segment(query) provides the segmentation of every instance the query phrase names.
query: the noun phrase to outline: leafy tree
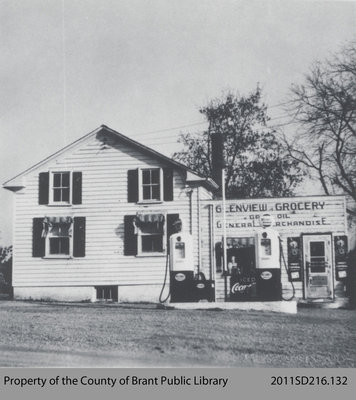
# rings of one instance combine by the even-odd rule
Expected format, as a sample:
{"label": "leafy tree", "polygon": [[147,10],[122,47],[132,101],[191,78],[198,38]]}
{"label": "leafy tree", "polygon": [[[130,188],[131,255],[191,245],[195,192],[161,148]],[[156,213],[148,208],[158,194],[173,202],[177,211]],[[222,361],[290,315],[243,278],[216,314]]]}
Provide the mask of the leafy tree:
{"label": "leafy tree", "polygon": [[12,264],[12,246],[1,248],[0,249],[0,293],[9,293],[10,290],[11,292],[11,286]]}
{"label": "leafy tree", "polygon": [[297,162],[287,156],[283,143],[277,139],[275,132],[267,127],[268,118],[266,105],[261,102],[261,89],[257,86],[256,90],[247,96],[243,96],[229,92],[221,98],[213,100],[206,106],[198,110],[205,116],[210,128],[199,134],[181,134],[179,140],[184,146],[183,151],[174,153],[173,158],[205,176],[219,180],[214,167],[212,148],[212,135],[221,135],[226,166],[226,192],[228,197],[241,198],[249,198],[267,196],[289,196],[293,194],[293,190],[302,179],[303,174]]}
{"label": "leafy tree", "polygon": [[8,264],[12,262],[12,256],[13,250],[12,246],[7,246],[9,247],[0,247],[0,264]]}
{"label": "leafy tree", "polygon": [[306,76],[303,84],[291,86],[292,95],[289,110],[295,114],[295,119],[300,125],[294,140],[285,139],[290,156],[307,167],[311,176],[319,180],[326,194],[332,194],[340,192],[346,193],[356,201],[356,40],[347,44],[342,50],[323,62],[317,62],[312,66],[310,72]]}

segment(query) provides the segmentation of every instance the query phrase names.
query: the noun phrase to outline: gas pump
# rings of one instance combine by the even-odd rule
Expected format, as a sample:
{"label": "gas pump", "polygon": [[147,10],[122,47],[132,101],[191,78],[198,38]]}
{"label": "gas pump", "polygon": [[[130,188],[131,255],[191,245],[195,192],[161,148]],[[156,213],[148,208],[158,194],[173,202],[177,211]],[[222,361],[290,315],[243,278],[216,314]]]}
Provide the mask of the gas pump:
{"label": "gas pump", "polygon": [[170,262],[170,288],[171,302],[190,302],[194,301],[194,271],[193,248],[193,242],[191,233],[181,231],[182,225],[181,220],[177,220],[174,226],[178,232],[171,235],[170,240],[169,252]]}
{"label": "gas pump", "polygon": [[335,237],[334,238],[335,259],[336,273],[336,280],[339,281],[346,281],[347,277],[347,261],[348,245],[347,236],[337,236]]}
{"label": "gas pump", "polygon": [[280,237],[278,231],[272,228],[273,222],[273,218],[268,214],[266,214],[261,217],[261,227],[256,233],[256,243],[255,247],[256,251],[256,289],[258,300],[282,300],[281,276],[280,255]]}
{"label": "gas pump", "polygon": [[287,237],[288,259],[288,268],[287,270],[290,283],[291,282],[299,281],[302,282],[302,264],[301,245],[302,247],[301,241],[301,237]]}

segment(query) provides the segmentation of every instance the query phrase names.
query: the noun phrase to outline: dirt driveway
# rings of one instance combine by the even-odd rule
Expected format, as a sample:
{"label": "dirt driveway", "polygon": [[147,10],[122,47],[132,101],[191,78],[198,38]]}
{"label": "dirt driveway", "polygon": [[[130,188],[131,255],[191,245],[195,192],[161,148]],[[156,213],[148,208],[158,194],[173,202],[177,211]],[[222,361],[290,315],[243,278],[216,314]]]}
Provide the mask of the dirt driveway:
{"label": "dirt driveway", "polygon": [[0,366],[25,367],[46,366],[69,367],[206,366],[243,367],[356,367],[356,311],[346,310],[302,309],[295,315],[261,312],[202,310],[171,310],[157,309],[155,305],[145,304],[128,305],[68,304],[0,301]]}

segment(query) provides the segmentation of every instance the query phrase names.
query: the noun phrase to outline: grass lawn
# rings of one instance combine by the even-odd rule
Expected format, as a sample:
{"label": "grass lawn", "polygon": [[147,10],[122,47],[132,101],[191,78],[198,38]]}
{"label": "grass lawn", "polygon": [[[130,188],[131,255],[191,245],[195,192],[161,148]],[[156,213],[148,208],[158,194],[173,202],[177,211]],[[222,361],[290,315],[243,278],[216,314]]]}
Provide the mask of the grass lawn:
{"label": "grass lawn", "polygon": [[296,315],[261,312],[201,310],[164,310],[148,304],[125,305],[67,304],[1,301],[0,306],[0,366],[32,366],[105,367],[168,366],[282,367],[356,367],[356,310],[300,309]]}

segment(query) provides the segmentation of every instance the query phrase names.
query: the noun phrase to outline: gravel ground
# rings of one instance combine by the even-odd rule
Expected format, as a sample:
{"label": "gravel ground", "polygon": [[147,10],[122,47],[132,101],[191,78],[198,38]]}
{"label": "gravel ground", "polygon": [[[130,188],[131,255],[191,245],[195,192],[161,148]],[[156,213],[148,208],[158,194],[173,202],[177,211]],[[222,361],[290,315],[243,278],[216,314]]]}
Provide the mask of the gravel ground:
{"label": "gravel ground", "polygon": [[49,303],[0,301],[0,366],[27,367],[115,367],[159,366],[262,367],[356,367],[356,310],[299,309],[297,315],[262,312],[202,310],[173,310],[159,309],[153,304],[118,305]]}

